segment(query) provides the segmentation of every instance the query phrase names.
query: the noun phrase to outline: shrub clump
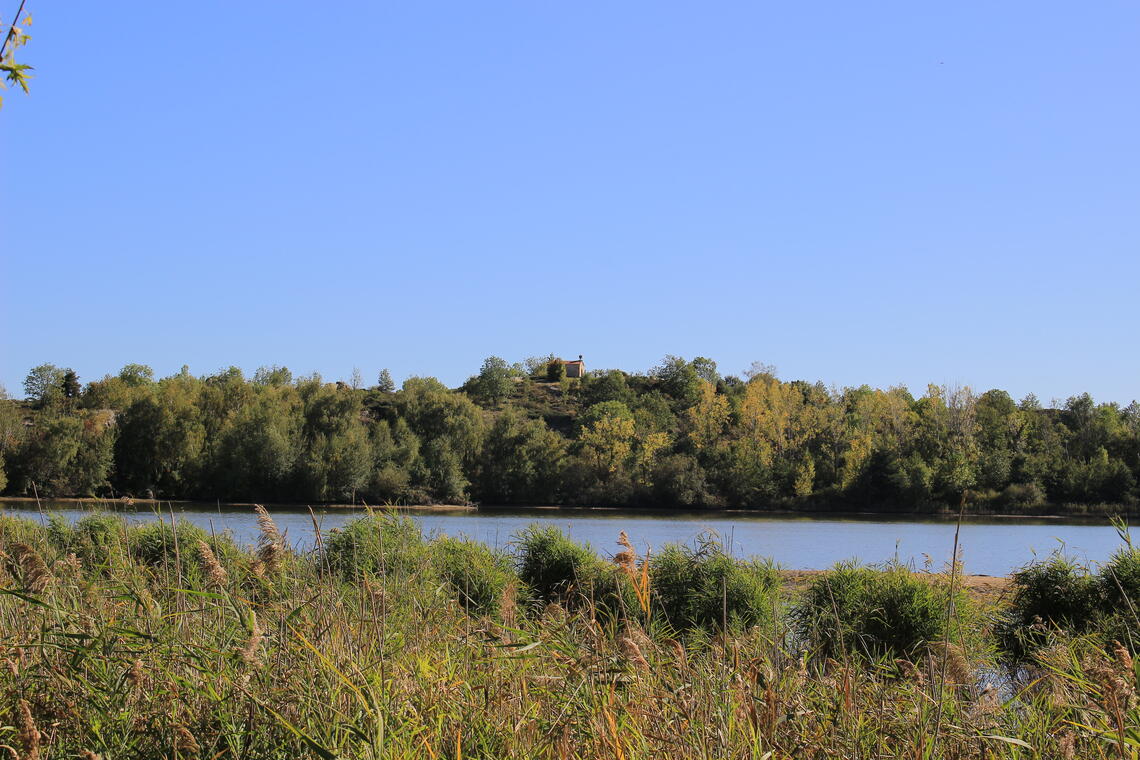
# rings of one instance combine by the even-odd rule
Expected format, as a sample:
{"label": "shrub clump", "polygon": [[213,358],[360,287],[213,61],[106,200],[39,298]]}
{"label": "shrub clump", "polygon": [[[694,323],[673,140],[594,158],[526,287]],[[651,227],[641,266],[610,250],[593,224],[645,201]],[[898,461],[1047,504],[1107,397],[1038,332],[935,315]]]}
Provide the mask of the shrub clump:
{"label": "shrub clump", "polygon": [[[128,525],[125,530],[125,540],[128,553],[138,563],[151,567],[175,567],[176,562],[182,573],[197,578],[202,571],[198,547],[199,542],[205,543],[221,561],[231,565],[245,555],[233,542],[227,534],[212,536],[201,528],[185,520],[179,520],[175,526],[158,518],[158,520]],[[120,537],[124,532],[121,521],[117,526],[101,517],[84,525],[86,518],[73,529],[79,536],[80,545],[94,546],[94,550],[108,551],[113,544],[112,531]]]}
{"label": "shrub clump", "polygon": [[21,543],[36,546],[42,546],[50,540],[50,533],[45,527],[34,521],[0,514],[0,550],[7,551],[7,547],[17,543]]}
{"label": "shrub clump", "polygon": [[1098,580],[1101,587],[1101,598],[1104,604],[1103,637],[1106,644],[1117,640],[1133,652],[1140,653],[1140,550],[1130,545],[1116,553],[1100,571]]}
{"label": "shrub clump", "polygon": [[813,582],[792,612],[792,620],[800,636],[821,655],[831,657],[845,653],[863,655],[873,658],[884,656],[911,657],[929,643],[945,635],[946,605],[950,602],[948,589],[919,578],[905,566],[893,564],[880,568],[849,563],[842,563]]}
{"label": "shrub clump", "polygon": [[707,534],[698,538],[695,549],[676,544],[667,545],[650,563],[650,585],[654,614],[663,617],[671,627],[678,630],[699,629],[710,631],[727,629],[737,631],[771,620],[773,612],[773,592],[779,582],[774,567],[769,563],[754,560],[737,561],[726,553],[722,544],[714,535]]}
{"label": "shrub clump", "polygon": [[1140,607],[1140,550],[1130,545],[1114,554],[1108,563],[1103,566],[1099,574],[1099,581],[1101,593],[1107,612],[1131,613],[1135,614]]}
{"label": "shrub clump", "polygon": [[74,553],[84,561],[103,565],[112,558],[114,550],[123,546],[126,531],[124,521],[115,515],[103,513],[92,513],[71,524],[59,515],[53,515],[49,521],[48,530],[48,539],[61,554]]}
{"label": "shrub clump", "polygon": [[564,601],[581,582],[587,579],[593,566],[599,561],[589,547],[574,542],[557,528],[531,525],[516,535],[516,555],[518,575],[532,593],[536,601],[546,603]]}
{"label": "shrub clump", "polygon": [[1015,590],[1014,606],[1019,616],[1027,625],[1035,622],[1072,629],[1083,629],[1092,619],[1101,605],[1102,590],[1095,577],[1085,568],[1060,555],[1054,555],[1044,562],[1031,564],[1014,573],[1012,578]]}
{"label": "shrub clump", "polygon": [[588,605],[595,611],[611,615],[635,616],[639,607],[636,594],[628,579],[616,565],[602,561],[588,545],[577,544],[556,527],[531,525],[516,535],[516,566],[520,580],[525,584],[533,602],[544,604],[557,603],[573,608]]}
{"label": "shrub clump", "polygon": [[349,579],[365,576],[408,576],[429,566],[428,549],[418,524],[411,518],[388,512],[360,518],[329,534],[324,543],[325,559],[330,569]]}
{"label": "shrub clump", "polygon": [[998,630],[1006,652],[1018,658],[1040,648],[1057,632],[1079,635],[1090,634],[1106,646],[1117,640],[1133,651],[1140,651],[1140,572],[1140,551],[1127,542],[1096,574],[1058,553],[1044,561],[1030,564],[1013,574],[1014,594],[1011,609]]}
{"label": "shrub clump", "polygon": [[131,555],[139,563],[154,567],[166,564],[173,566],[176,556],[181,556],[184,563],[197,555],[191,553],[196,541],[206,540],[210,537],[203,529],[183,520],[173,526],[160,519],[129,525],[126,535],[128,547]]}
{"label": "shrub clump", "polygon": [[448,585],[457,601],[469,612],[482,615],[498,615],[506,592],[516,579],[508,558],[475,541],[445,537],[440,537],[430,544],[432,562],[441,579]]}

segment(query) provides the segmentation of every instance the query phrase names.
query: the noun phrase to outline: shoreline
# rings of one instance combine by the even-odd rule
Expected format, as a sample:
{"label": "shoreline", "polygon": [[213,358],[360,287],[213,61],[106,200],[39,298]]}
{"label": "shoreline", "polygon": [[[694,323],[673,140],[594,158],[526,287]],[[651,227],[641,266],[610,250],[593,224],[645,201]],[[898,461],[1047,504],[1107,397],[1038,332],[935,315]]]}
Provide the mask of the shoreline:
{"label": "shoreline", "polygon": [[[849,510],[798,510],[783,508],[718,508],[714,509],[653,507],[538,505],[419,504],[415,505],[379,505],[335,503],[273,502],[224,502],[189,499],[175,499],[70,497],[0,496],[0,510],[7,504],[83,504],[100,505],[112,509],[135,506],[188,505],[214,505],[228,509],[252,508],[259,503],[268,509],[319,509],[462,513],[497,513],[502,512],[525,513],[615,513],[663,516],[795,517],[809,519],[819,519],[851,517],[952,522],[958,520],[958,513],[949,511]],[[1008,520],[1070,520],[1093,521],[1106,520],[1114,514],[1128,518],[1136,514],[1136,509],[1121,505],[1117,513],[1083,511],[1035,513],[971,512],[962,515],[963,522],[981,519]]]}
{"label": "shoreline", "polygon": [[[714,516],[762,516],[815,518],[844,517],[897,518],[902,521],[931,519],[946,522],[955,522],[958,518],[958,513],[950,511],[847,510],[804,510],[757,508],[720,508],[712,509],[549,505],[537,506],[481,505],[473,508],[476,511],[491,513],[498,512],[592,512],[657,515]],[[1073,519],[1095,521],[1108,519],[1112,513],[1069,512],[1026,513],[969,512],[962,515],[963,522],[979,519],[1026,520],[1068,520]],[[1127,516],[1137,514],[1135,509],[1126,508],[1115,514]]]}
{"label": "shoreline", "polygon": [[113,499],[89,497],[32,497],[2,496],[0,500],[0,509],[10,503],[38,505],[45,503],[82,505],[86,504],[105,506],[109,509],[121,509],[129,507],[175,505],[208,505],[215,504],[219,507],[231,509],[246,508],[251,509],[258,504],[270,510],[277,508],[297,510],[314,509],[330,509],[368,511],[388,511],[476,512],[478,508],[473,505],[436,504],[432,505],[369,505],[365,504],[278,502],[214,502],[190,499],[171,499],[123,498]]}

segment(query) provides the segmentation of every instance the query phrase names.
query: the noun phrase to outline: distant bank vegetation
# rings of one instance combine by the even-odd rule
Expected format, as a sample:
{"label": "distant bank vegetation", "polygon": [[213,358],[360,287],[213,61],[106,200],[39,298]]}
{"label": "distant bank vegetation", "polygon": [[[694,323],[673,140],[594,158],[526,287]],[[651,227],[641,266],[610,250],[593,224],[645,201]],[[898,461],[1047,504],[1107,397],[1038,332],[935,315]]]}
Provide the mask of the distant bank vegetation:
{"label": "distant bank vegetation", "polygon": [[42,364],[27,375],[24,401],[0,399],[0,489],[8,495],[140,497],[303,502],[545,504],[725,508],[956,510],[961,505],[974,512],[1116,511],[1134,509],[1140,495],[1140,404],[1096,403],[1087,393],[1047,408],[1031,395],[1017,402],[1006,391],[932,386],[918,399],[903,387],[834,389],[800,380],[781,381],[770,367],[757,364],[744,378],[720,375],[713,360],[668,357],[646,374],[594,370],[579,378],[566,377],[565,365],[550,355],[514,365],[493,356],[460,389],[450,389],[434,378],[411,377],[398,390],[385,370],[371,388],[356,374],[351,382],[326,383],[319,375],[295,377],[284,367],[263,368],[247,379],[237,367],[202,378],[184,371],[158,380],[148,366],[128,365],[118,374],[83,385],[73,370]]}

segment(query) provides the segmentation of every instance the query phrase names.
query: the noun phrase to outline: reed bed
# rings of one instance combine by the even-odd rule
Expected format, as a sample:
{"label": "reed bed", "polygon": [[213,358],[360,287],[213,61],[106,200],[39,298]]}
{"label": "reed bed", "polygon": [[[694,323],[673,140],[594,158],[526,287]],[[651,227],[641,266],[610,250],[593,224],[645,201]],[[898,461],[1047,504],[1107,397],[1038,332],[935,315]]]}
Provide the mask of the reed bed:
{"label": "reed bed", "polygon": [[[837,639],[804,610],[812,594],[827,599],[826,584],[790,601],[770,582],[774,575],[763,563],[726,563],[714,544],[664,550],[666,577],[623,536],[614,562],[531,530],[506,556],[451,539],[427,540],[401,518],[378,515],[320,539],[321,551],[295,554],[261,509],[262,542],[249,550],[181,523],[131,526],[117,518],[93,516],[72,527],[0,519],[0,749],[12,758],[629,758],[1137,758],[1140,754],[1139,668],[1128,646],[1054,629],[1015,664],[1004,658],[991,631],[1009,615],[1000,608],[961,604],[936,640],[868,645],[835,601]],[[860,571],[844,578],[847,610],[855,582],[875,588],[876,578]],[[884,585],[898,599],[906,582],[892,575]],[[679,599],[685,622],[673,619],[669,599]],[[888,622],[859,607],[880,629]],[[548,567],[534,553],[544,547]],[[687,582],[695,597],[682,599]]]}

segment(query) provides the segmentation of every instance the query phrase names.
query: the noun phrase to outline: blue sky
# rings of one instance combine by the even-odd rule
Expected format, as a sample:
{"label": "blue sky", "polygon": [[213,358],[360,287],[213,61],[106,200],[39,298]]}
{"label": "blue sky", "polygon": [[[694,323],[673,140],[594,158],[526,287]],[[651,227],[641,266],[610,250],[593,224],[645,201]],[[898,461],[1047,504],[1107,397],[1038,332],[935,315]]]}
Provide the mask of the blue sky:
{"label": "blue sky", "polygon": [[85,381],[138,361],[169,375],[187,363],[196,374],[276,363],[327,377],[428,374],[457,385],[489,355],[585,354],[588,366],[646,370],[667,354],[711,356],[725,373],[739,373],[755,359],[777,365],[781,377],[847,385],[952,383],[1059,399],[1081,392],[1124,403],[1140,396],[1137,289],[1140,272],[1140,45],[1140,6],[1128,2],[1069,3],[337,3],[40,3],[31,1],[33,39],[22,54],[36,73],[30,98],[7,90],[0,116],[0,381],[16,396],[29,367],[44,362],[74,367]]}

